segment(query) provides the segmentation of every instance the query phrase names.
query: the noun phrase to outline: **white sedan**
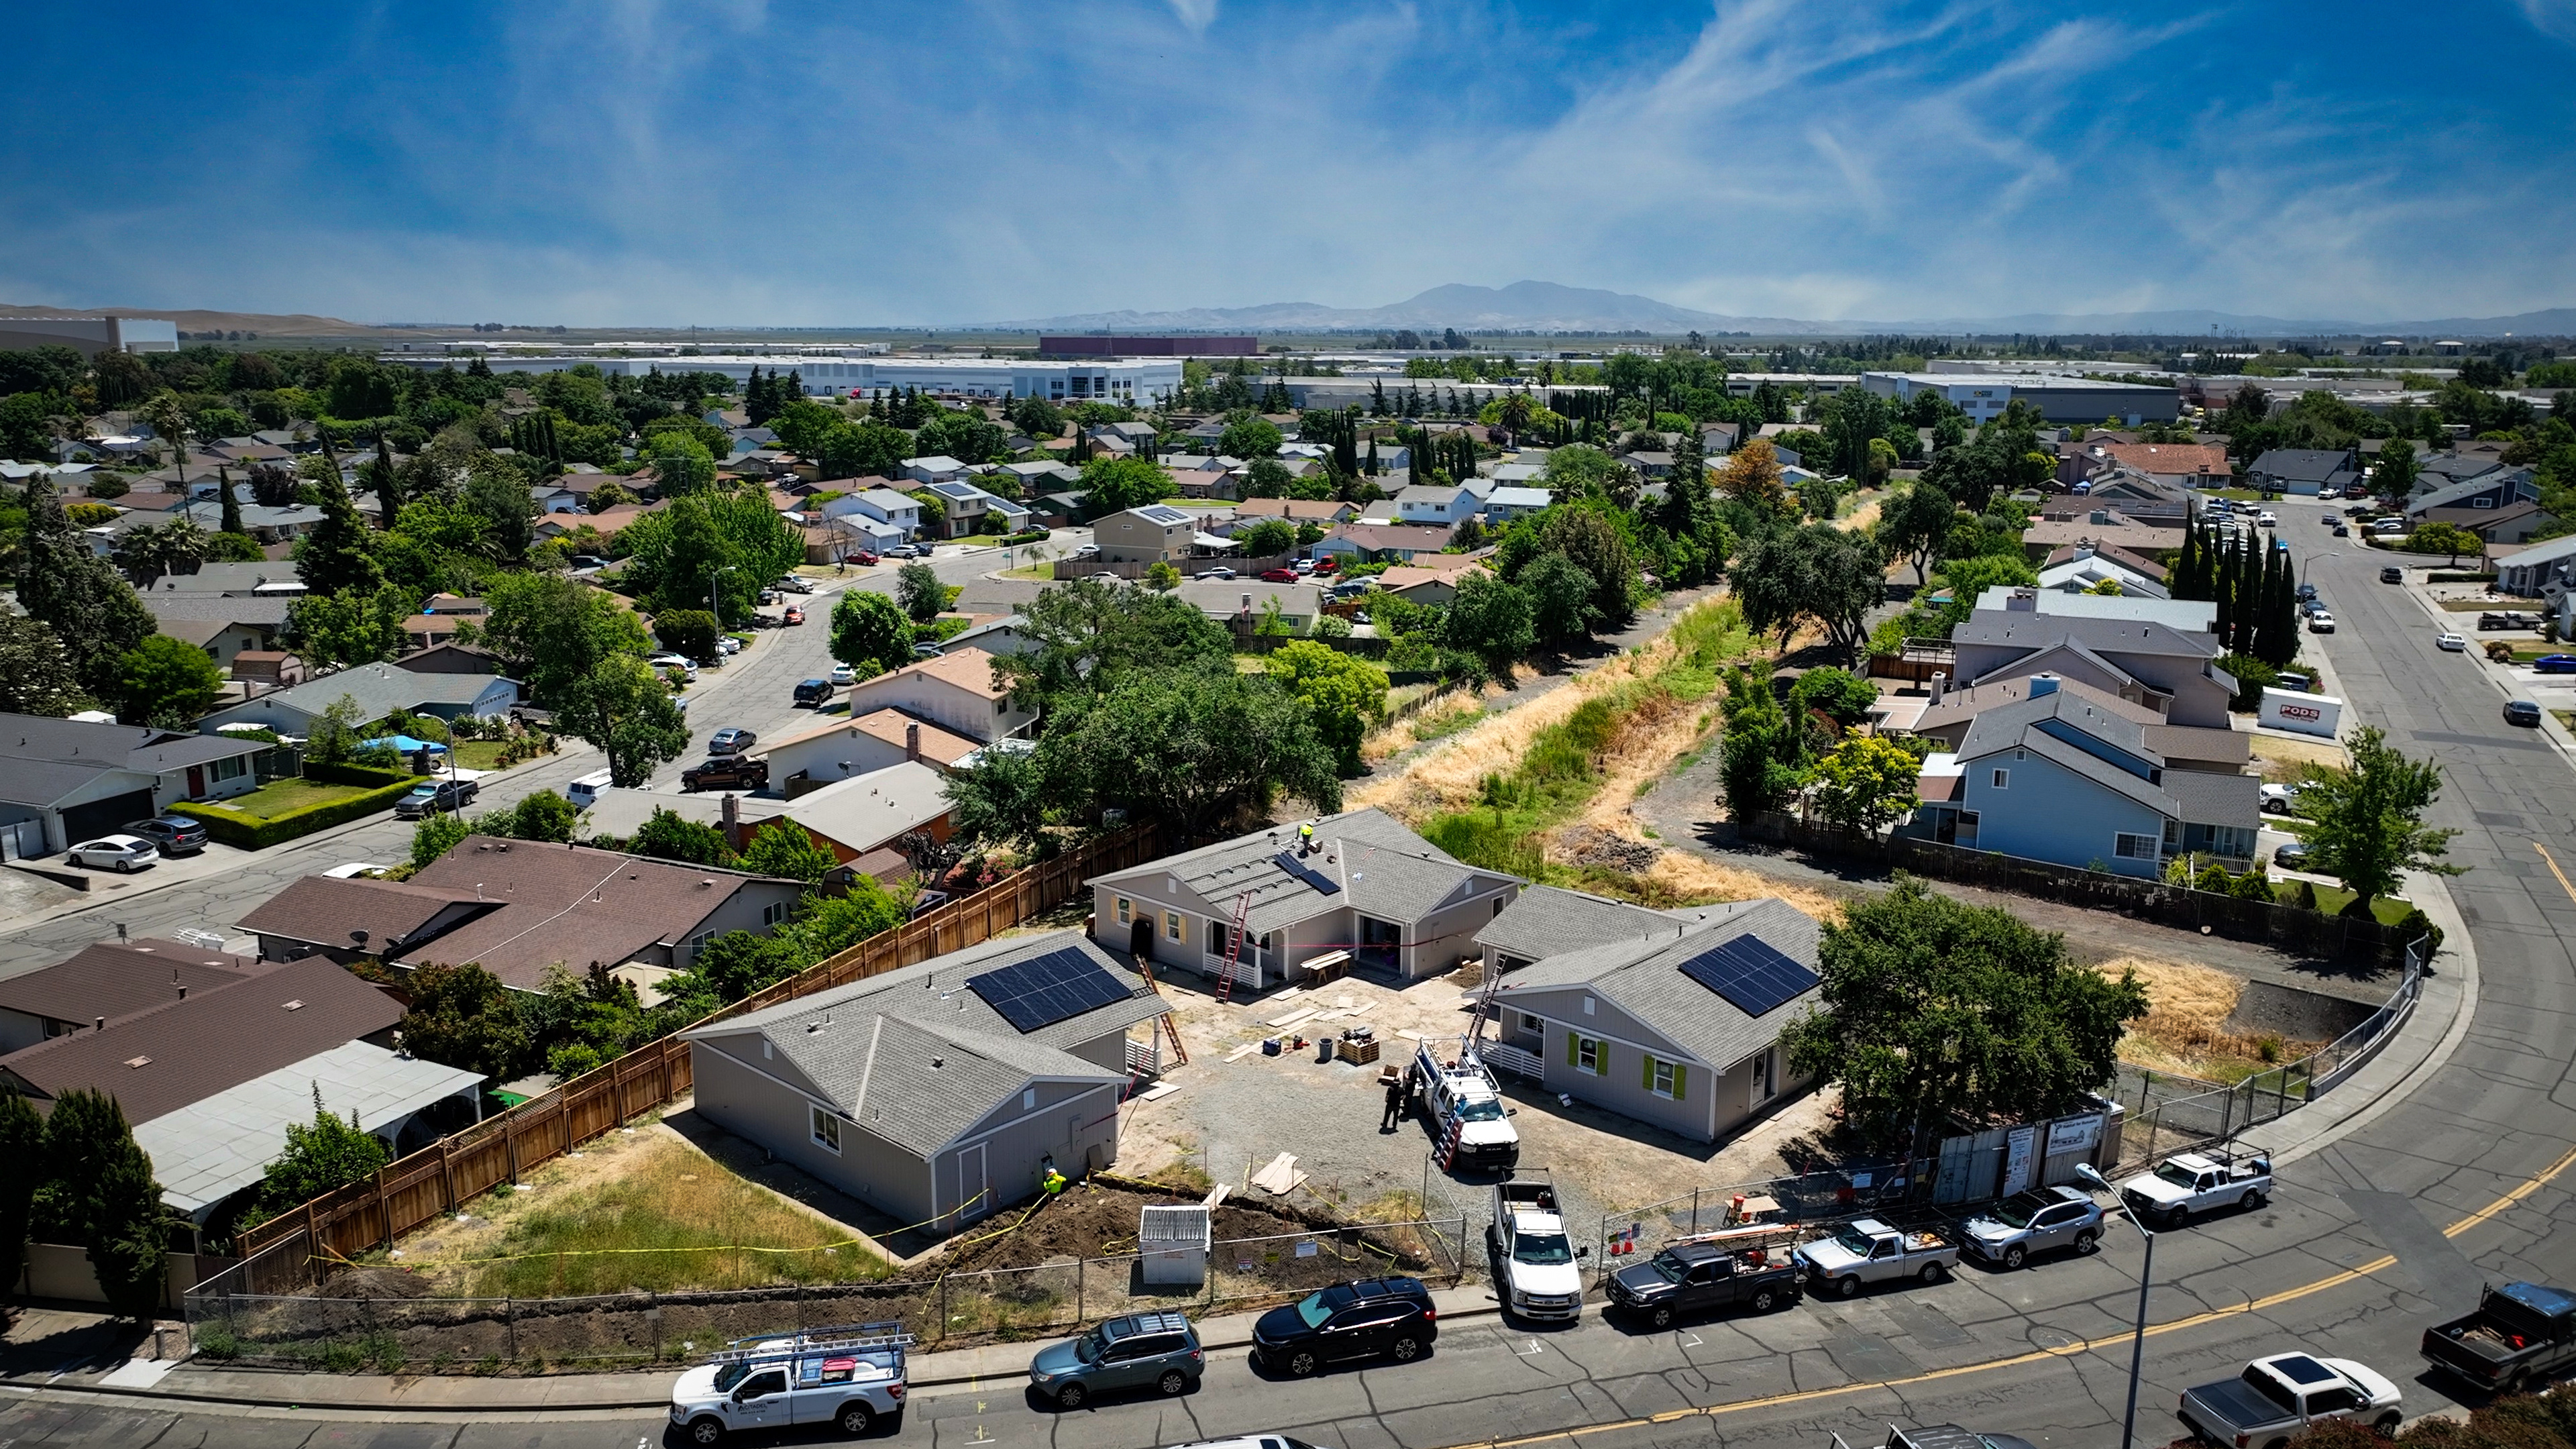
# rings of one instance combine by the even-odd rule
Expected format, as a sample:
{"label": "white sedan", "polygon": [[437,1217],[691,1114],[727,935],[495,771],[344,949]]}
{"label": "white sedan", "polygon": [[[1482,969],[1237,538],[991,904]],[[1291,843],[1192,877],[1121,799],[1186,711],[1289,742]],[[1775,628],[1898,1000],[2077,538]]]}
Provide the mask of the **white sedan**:
{"label": "white sedan", "polygon": [[2468,642],[2465,637],[2451,631],[2442,631],[2437,638],[2437,646],[2440,650],[2448,652],[2466,652]]}
{"label": "white sedan", "polygon": [[2331,614],[2320,611],[2311,616],[2309,622],[2309,632],[2316,634],[2336,633],[2336,624]]}
{"label": "white sedan", "polygon": [[150,841],[133,835],[115,834],[77,844],[67,849],[66,858],[69,863],[90,868],[105,868],[127,873],[155,863],[160,858],[157,849]]}
{"label": "white sedan", "polygon": [[854,682],[855,676],[853,667],[846,663],[835,663],[830,672],[830,682],[836,686],[849,686]]}

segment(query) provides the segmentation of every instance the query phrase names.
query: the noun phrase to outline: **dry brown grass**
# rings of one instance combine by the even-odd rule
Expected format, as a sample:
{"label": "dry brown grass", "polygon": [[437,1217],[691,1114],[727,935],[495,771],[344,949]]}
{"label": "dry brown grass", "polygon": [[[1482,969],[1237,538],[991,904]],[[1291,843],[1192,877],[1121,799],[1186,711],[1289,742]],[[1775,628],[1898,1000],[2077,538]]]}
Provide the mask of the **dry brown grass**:
{"label": "dry brown grass", "polygon": [[2302,765],[2310,763],[2328,766],[2342,766],[2349,762],[2340,744],[2324,740],[2306,741],[2256,733],[2251,736],[2250,747],[2263,778],[2276,782],[2286,782],[2296,778]]}
{"label": "dry brown grass", "polygon": [[1588,700],[1653,671],[1671,651],[1668,633],[1638,650],[1623,655],[1527,703],[1494,715],[1430,749],[1396,773],[1372,781],[1346,795],[1347,808],[1377,807],[1408,821],[1473,804],[1480,798],[1483,779],[1525,756],[1537,734],[1563,721]]}
{"label": "dry brown grass", "polygon": [[2123,968],[2134,970],[2149,994],[2150,1008],[2146,1015],[2131,1021],[2118,1051],[2122,1060],[2144,1067],[2206,1077],[2218,1063],[2263,1061],[2268,1046],[2274,1060],[2289,1060],[2306,1053],[2310,1046],[2268,1035],[2241,1035],[2228,1032],[2225,1025],[2243,995],[2244,981],[2210,967],[2124,955],[2097,967],[2107,976],[2117,976]]}
{"label": "dry brown grass", "polygon": [[1647,787],[1668,772],[1681,755],[1698,746],[1720,720],[1714,699],[1657,696],[1645,700],[1625,719],[1601,761],[1602,784],[1577,822],[1610,829],[1632,838],[1642,838],[1630,809],[1635,799]]}
{"label": "dry brown grass", "polygon": [[1690,904],[1777,897],[1819,921],[1832,922],[1841,919],[1842,900],[1820,889],[1783,882],[1740,867],[1667,848],[1642,875],[1649,886]]}
{"label": "dry brown grass", "polygon": [[1455,687],[1441,691],[1408,715],[1371,734],[1361,745],[1361,759],[1372,764],[1393,756],[1426,739],[1437,739],[1454,732],[1485,711],[1484,699],[1500,690],[1496,685],[1481,691],[1467,687]]}

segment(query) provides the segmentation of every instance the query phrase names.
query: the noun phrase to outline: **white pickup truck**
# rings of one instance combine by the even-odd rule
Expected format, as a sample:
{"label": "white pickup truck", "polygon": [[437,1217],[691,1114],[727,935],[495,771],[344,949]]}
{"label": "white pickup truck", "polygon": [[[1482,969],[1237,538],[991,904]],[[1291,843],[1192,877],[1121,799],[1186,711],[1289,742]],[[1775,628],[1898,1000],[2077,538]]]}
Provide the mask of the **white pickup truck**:
{"label": "white pickup truck", "polygon": [[881,1420],[891,1423],[903,1408],[907,1386],[905,1349],[913,1342],[896,1321],[812,1328],[784,1336],[739,1340],[680,1375],[671,1392],[670,1421],[692,1444],[713,1446],[733,1432],[828,1424],[855,1438]]}
{"label": "white pickup truck", "polygon": [[1566,1229],[1552,1182],[1542,1179],[1499,1182],[1494,1188],[1494,1218],[1487,1234],[1508,1309],[1514,1314],[1534,1320],[1572,1320],[1580,1316],[1583,1288],[1578,1259],[1588,1255],[1588,1249],[1574,1249]]}
{"label": "white pickup truck", "polygon": [[1520,1144],[1497,1082],[1470,1046],[1463,1046],[1456,1059],[1444,1062],[1432,1042],[1419,1046],[1412,1073],[1422,1109],[1446,1145],[1454,1132],[1456,1140],[1445,1165],[1452,1170],[1510,1172],[1517,1164]]}
{"label": "white pickup truck", "polygon": [[1831,1236],[1807,1241],[1794,1254],[1807,1276],[1810,1291],[1852,1298],[1864,1284],[1914,1277],[1929,1285],[1956,1267],[1961,1250],[1957,1242],[1935,1230],[1899,1230],[1871,1217],[1852,1222]]}
{"label": "white pickup truck", "polygon": [[2197,1386],[2182,1394],[2177,1415],[2196,1438],[2218,1445],[2234,1445],[2244,1449],[2280,1449],[2322,1419],[2349,1419],[2371,1426],[2382,1438],[2393,1438],[2403,1418],[2401,1392],[2392,1381],[2358,1362],[2292,1352],[2252,1360],[2236,1378]]}
{"label": "white pickup truck", "polygon": [[2191,1216],[2230,1205],[2250,1210],[2262,1207],[2274,1185],[2268,1156],[2187,1153],[2174,1156],[2152,1170],[2124,1180],[2117,1188],[2125,1204],[2142,1217],[2170,1228],[2181,1227]]}

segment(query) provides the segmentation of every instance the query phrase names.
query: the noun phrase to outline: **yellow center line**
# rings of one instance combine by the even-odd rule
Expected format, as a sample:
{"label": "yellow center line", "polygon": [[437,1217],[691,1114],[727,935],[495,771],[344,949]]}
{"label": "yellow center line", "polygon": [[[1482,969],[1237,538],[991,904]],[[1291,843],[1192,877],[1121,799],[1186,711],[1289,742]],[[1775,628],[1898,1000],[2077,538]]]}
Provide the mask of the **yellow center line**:
{"label": "yellow center line", "polygon": [[[1473,1441],[1449,1449],[1507,1449],[1579,1439],[1587,1435],[1668,1424],[1695,1417],[1713,1418],[1741,1411],[1811,1402],[1873,1389],[1906,1387],[2084,1354],[2130,1341],[2134,1330],[2124,1330],[2058,1347],[2019,1353],[2002,1358],[1932,1370],[1905,1377],[1797,1391],[1722,1404],[1673,1410],[1651,1415],[1514,1438]],[[2155,1337],[2273,1308],[2376,1275],[2397,1264],[2394,1254],[2386,1254],[2358,1266],[2245,1303],[2148,1326],[2145,1335]],[[2444,1227],[2444,1236],[2456,1238],[2522,1201],[2576,1164],[2576,1149],[2571,1149],[2546,1169],[2474,1213]],[[2576,898],[2576,886],[2569,886],[2570,898]]]}
{"label": "yellow center line", "polygon": [[2543,857],[2555,877],[2572,900],[2576,902],[2576,884],[2572,884],[2553,856],[2541,842],[2533,841],[2535,848]]}

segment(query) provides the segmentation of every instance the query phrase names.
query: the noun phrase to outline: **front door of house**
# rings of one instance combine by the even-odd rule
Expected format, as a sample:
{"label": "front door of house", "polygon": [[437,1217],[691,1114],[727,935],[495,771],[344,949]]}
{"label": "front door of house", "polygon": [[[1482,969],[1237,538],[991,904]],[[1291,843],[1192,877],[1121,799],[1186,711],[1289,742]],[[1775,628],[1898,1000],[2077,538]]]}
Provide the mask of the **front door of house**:
{"label": "front door of house", "polygon": [[1144,915],[1135,920],[1131,927],[1131,953],[1137,960],[1150,962],[1154,960],[1155,932],[1151,915]]}

